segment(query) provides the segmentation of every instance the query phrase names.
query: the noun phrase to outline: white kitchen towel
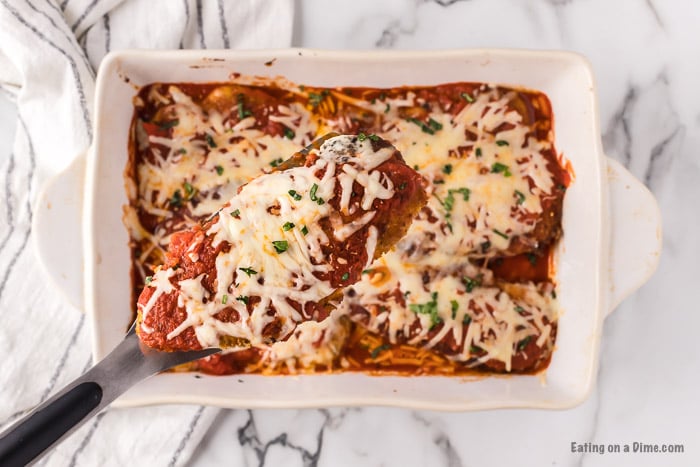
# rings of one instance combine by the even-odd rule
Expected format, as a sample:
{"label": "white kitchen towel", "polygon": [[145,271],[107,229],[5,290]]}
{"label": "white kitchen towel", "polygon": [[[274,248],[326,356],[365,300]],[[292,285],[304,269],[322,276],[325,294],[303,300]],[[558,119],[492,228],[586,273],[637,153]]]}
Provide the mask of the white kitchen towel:
{"label": "white kitchen towel", "polygon": [[[294,0],[0,0],[0,89],[18,104],[18,121],[12,154],[0,167],[0,375],[0,430],[86,370],[91,364],[89,331],[84,314],[67,304],[44,276],[32,247],[32,206],[42,182],[66,166],[89,146],[92,136],[92,113],[95,71],[104,55],[111,50],[131,48],[277,48],[291,45]],[[184,465],[218,412],[212,407],[168,406],[106,411],[90,421],[41,461],[46,465],[122,465],[149,466]]]}

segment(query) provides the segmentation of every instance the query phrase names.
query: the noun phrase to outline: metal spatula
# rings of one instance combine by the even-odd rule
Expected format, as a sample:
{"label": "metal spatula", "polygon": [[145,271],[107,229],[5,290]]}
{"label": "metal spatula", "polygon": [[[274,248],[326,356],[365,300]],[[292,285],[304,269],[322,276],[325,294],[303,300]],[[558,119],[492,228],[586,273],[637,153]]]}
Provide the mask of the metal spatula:
{"label": "metal spatula", "polygon": [[151,349],[141,343],[136,333],[136,323],[134,323],[124,339],[109,355],[85,373],[35,409],[0,435],[0,466],[22,466],[38,460],[40,456],[107,406],[136,383],[166,369],[217,353],[221,350],[216,348],[189,352],[164,352]]}

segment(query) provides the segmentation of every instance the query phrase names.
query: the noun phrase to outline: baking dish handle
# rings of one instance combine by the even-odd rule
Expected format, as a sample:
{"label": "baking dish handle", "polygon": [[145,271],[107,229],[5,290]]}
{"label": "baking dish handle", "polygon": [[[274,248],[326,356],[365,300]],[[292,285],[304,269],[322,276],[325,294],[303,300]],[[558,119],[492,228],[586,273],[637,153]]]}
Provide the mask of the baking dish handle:
{"label": "baking dish handle", "polygon": [[635,291],[651,277],[658,265],[662,248],[662,221],[658,204],[653,194],[621,164],[611,158],[607,158],[607,178],[609,187],[611,239],[609,264],[610,270],[610,298],[608,314],[614,310],[623,300]]}
{"label": "baking dish handle", "polygon": [[48,180],[42,188],[34,208],[32,230],[35,248],[40,261],[48,275],[65,297],[69,303],[81,310],[83,309],[83,282],[82,219],[83,193],[86,155],[82,153],[63,171]]}

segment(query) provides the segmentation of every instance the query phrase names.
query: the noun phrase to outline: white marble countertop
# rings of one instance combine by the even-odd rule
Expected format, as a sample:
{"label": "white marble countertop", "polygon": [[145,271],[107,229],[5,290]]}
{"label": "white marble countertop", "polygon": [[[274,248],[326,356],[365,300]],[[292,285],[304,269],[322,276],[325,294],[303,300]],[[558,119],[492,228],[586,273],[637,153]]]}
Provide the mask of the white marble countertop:
{"label": "white marble countertop", "polygon": [[[338,466],[527,465],[539,466],[700,465],[700,404],[695,396],[700,379],[700,348],[695,340],[700,324],[700,311],[693,294],[699,285],[700,183],[700,62],[698,58],[700,2],[661,0],[481,0],[387,1],[359,0],[330,5],[324,0],[298,1],[294,38],[295,46],[346,49],[398,48],[419,49],[478,47],[503,47],[565,49],[580,52],[591,60],[598,84],[605,153],[623,163],[654,192],[662,209],[664,226],[664,251],[659,269],[649,283],[622,304],[605,322],[598,381],[590,398],[577,408],[563,411],[506,410],[470,413],[441,413],[382,408],[340,408],[324,410],[226,410],[221,413],[191,461],[192,465]],[[635,443],[683,445],[684,453],[572,453],[572,442],[589,451],[592,446]],[[12,106],[0,96],[0,142],[12,140],[14,116]],[[8,156],[8,145],[0,148],[0,163]]]}

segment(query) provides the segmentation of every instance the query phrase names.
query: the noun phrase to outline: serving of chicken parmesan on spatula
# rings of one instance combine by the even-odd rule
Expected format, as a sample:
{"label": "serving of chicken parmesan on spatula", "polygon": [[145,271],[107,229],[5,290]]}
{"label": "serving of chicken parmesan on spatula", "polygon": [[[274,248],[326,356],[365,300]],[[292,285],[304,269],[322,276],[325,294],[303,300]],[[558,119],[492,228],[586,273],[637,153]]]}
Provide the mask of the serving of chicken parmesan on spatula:
{"label": "serving of chicken parmesan on spatula", "polygon": [[269,344],[289,338],[301,322],[325,320],[342,294],[342,289],[357,282],[366,268],[405,235],[413,219],[427,201],[423,180],[417,172],[406,165],[400,153],[389,143],[374,135],[327,135],[280,164],[274,171],[261,175],[239,188],[238,193],[217,212],[202,224],[172,235],[164,264],[149,278],[138,300],[138,334],[143,343],[158,350],[173,351]]}

